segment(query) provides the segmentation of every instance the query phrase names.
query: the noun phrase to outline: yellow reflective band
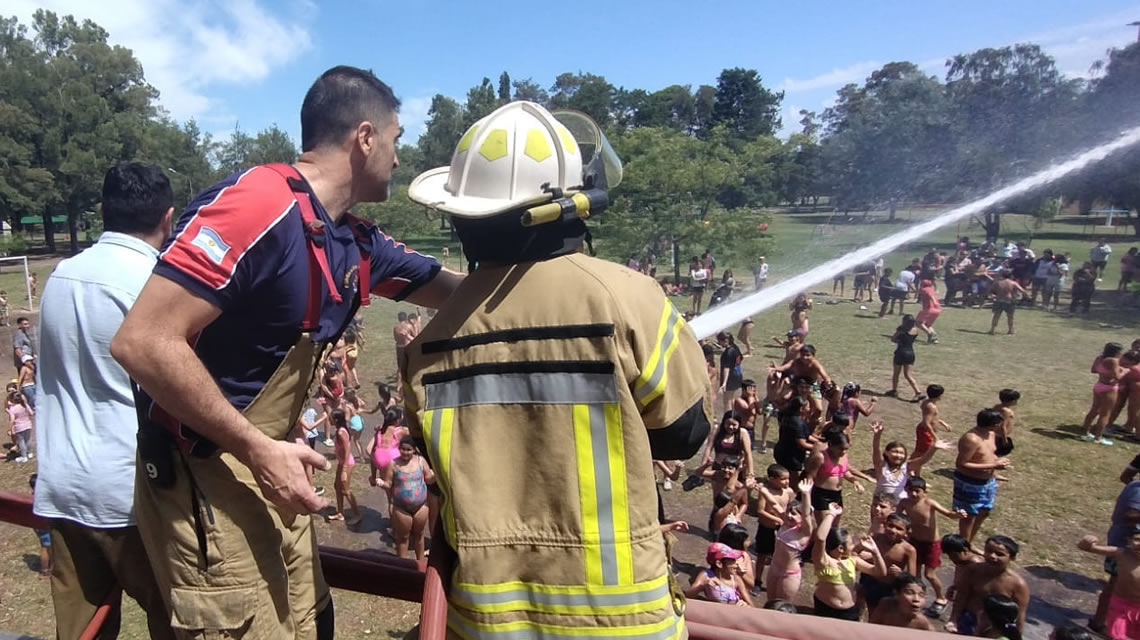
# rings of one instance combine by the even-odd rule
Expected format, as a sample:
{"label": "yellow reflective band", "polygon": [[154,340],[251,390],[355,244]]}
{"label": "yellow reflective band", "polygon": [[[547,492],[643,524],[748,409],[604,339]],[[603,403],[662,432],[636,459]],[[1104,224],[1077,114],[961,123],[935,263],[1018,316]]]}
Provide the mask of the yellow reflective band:
{"label": "yellow reflective band", "polygon": [[684,323],[684,319],[675,309],[671,303],[666,302],[659,325],[654,348],[641,374],[634,383],[634,396],[643,407],[663,393],[666,386],[668,360],[677,347]]}
{"label": "yellow reflective band", "polygon": [[573,405],[573,424],[583,531],[583,542],[585,551],[586,584],[598,585],[603,583],[600,541],[598,521],[597,489],[595,479],[589,405]]}
{"label": "yellow reflective band", "polygon": [[627,481],[622,424],[620,406],[616,404],[607,404],[604,409],[605,426],[607,439],[610,486],[612,501],[613,542],[618,574],[617,578],[618,584],[633,584],[633,557],[629,520]]}
{"label": "yellow reflective band", "polygon": [[545,624],[527,620],[498,623],[479,623],[465,617],[453,607],[449,607],[448,626],[450,630],[466,640],[574,640],[585,638],[624,638],[628,640],[674,640],[682,635],[684,628],[684,620],[670,610],[665,618],[658,622],[639,625],[613,626],[572,626]]}
{"label": "yellow reflective band", "polygon": [[451,544],[457,544],[454,514],[450,480],[452,442],[452,436],[454,425],[454,408],[449,408],[424,411],[424,423],[426,427],[423,432],[438,486],[443,497],[441,510],[446,534]]}
{"label": "yellow reflective band", "polygon": [[517,581],[487,585],[453,583],[449,593],[449,601],[456,606],[475,613],[489,614],[525,611],[556,614],[612,616],[651,612],[671,607],[671,597],[667,574],[657,579],[637,584],[613,586],[550,585]]}
{"label": "yellow reflective band", "polygon": [[597,585],[629,584],[633,582],[632,551],[630,539],[627,488],[621,425],[620,406],[615,403],[605,404],[573,405],[573,418],[582,520],[586,584]]}

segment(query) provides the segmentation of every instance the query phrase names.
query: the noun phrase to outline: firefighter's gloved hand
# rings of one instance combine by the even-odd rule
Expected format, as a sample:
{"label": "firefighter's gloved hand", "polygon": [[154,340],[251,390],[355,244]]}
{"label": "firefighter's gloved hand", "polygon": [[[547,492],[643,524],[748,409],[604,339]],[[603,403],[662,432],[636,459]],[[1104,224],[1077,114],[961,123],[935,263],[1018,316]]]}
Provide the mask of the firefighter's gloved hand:
{"label": "firefighter's gloved hand", "polygon": [[329,462],[323,455],[306,446],[290,441],[279,441],[266,438],[264,445],[256,447],[250,454],[248,464],[264,496],[283,511],[305,514],[317,512],[329,505],[326,500],[317,496],[306,472],[306,467],[323,470],[329,469]]}

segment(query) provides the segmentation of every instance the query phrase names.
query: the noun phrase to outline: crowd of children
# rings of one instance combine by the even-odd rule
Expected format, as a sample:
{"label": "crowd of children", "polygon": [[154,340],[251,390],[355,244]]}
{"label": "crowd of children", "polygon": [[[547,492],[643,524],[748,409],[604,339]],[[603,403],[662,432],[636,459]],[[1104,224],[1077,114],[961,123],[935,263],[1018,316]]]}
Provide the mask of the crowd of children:
{"label": "crowd of children", "polygon": [[[811,610],[815,615],[923,630],[941,629],[964,635],[1021,640],[1030,599],[1028,582],[1012,566],[1021,550],[1017,542],[1001,534],[978,540],[981,526],[995,506],[997,486],[1010,468],[1019,391],[1002,388],[995,405],[977,412],[977,423],[953,444],[938,438],[954,430],[939,414],[947,390],[935,383],[921,389],[911,374],[914,338],[924,331],[930,344],[938,341],[933,326],[944,303],[980,304],[988,296],[996,299],[994,326],[1004,313],[1012,333],[1013,306],[1054,303],[1067,270],[1065,258],[1048,251],[1039,259],[1023,246],[969,248],[964,242],[953,260],[935,252],[907,268],[913,278],[880,283],[884,314],[904,305],[908,292],[918,292],[922,319],[906,315],[895,334],[894,391],[901,376],[910,384],[919,407],[913,447],[898,441],[882,444],[883,426],[874,417],[878,399],[863,400],[859,383],[836,384],[828,375],[816,349],[809,343],[811,299],[802,294],[789,303],[792,327],[785,339],[772,338],[786,352],[782,362],[769,365],[763,395],[753,380],[741,380],[736,394],[726,382],[732,366],[751,353],[751,320],[742,324],[738,346],[729,332],[718,333],[715,345],[737,362],[719,362],[716,348],[706,344],[710,379],[721,395],[715,405],[727,410],[711,435],[700,467],[683,485],[687,491],[711,479],[714,501],[709,520],[708,569],[696,576],[687,592],[692,597],[739,604],[766,601],[765,608],[795,609],[808,562],[815,576]],[[1140,343],[1126,351],[1119,345],[1108,344],[1091,369],[1100,378],[1086,425],[1090,440],[1101,441],[1103,428],[1127,409],[1126,434],[1136,435],[1140,413]],[[1086,538],[1080,548],[1112,558],[1122,577],[1108,607],[1109,638],[1140,638],[1140,517],[1131,538],[1108,546]],[[956,448],[952,505],[945,506],[928,493],[928,484],[940,481],[923,470],[939,452]],[[861,493],[874,485],[870,525],[864,534],[843,528],[844,486]],[[873,477],[856,470],[847,459],[858,419],[871,418]],[[740,531],[745,513],[757,519],[752,566],[738,547],[723,548],[725,533]],[[890,277],[880,263],[856,270],[855,298],[871,294],[871,277]],[[778,426],[771,463],[760,478],[753,455],[767,453],[769,425],[774,418]],[[1051,637],[1066,640],[1091,637],[1083,627],[1068,625],[1056,628]],[[934,291],[935,271],[948,277],[946,297],[940,301]],[[675,460],[659,467],[675,480],[681,467]],[[953,579],[944,580],[937,571],[945,563],[954,565]],[[939,519],[951,519],[956,533],[942,533]]]}

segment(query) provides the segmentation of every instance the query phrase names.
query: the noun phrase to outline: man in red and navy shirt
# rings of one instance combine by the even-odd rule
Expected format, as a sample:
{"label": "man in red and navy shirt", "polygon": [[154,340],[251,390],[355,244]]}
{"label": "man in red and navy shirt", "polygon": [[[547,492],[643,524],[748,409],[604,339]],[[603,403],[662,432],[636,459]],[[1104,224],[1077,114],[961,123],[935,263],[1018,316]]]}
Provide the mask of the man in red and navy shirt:
{"label": "man in red and navy shirt", "polygon": [[385,200],[396,157],[398,103],[390,88],[368,71],[337,66],[319,77],[307,94],[301,111],[303,153],[295,166],[265,165],[232,175],[196,197],[181,219],[154,271],[112,343],[112,353],[139,385],[139,478],[135,488],[138,526],[179,637],[332,638],[332,601],[320,570],[309,514],[325,506],[308,481],[305,467],[328,468],[324,456],[286,439],[307,396],[317,364],[369,293],[436,309],[462,279],[432,258],[415,252],[347,213],[354,203]]}

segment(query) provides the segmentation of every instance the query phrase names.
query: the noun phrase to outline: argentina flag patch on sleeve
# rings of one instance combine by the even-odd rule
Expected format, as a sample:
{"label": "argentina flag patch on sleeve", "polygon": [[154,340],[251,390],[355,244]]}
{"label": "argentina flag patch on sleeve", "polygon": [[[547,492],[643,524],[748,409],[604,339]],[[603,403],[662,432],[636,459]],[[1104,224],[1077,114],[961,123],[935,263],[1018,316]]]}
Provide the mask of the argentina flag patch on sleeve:
{"label": "argentina flag patch on sleeve", "polygon": [[201,249],[207,256],[210,260],[219,265],[221,264],[231,247],[223,241],[219,234],[213,229],[207,226],[202,226],[192,241],[191,244]]}

